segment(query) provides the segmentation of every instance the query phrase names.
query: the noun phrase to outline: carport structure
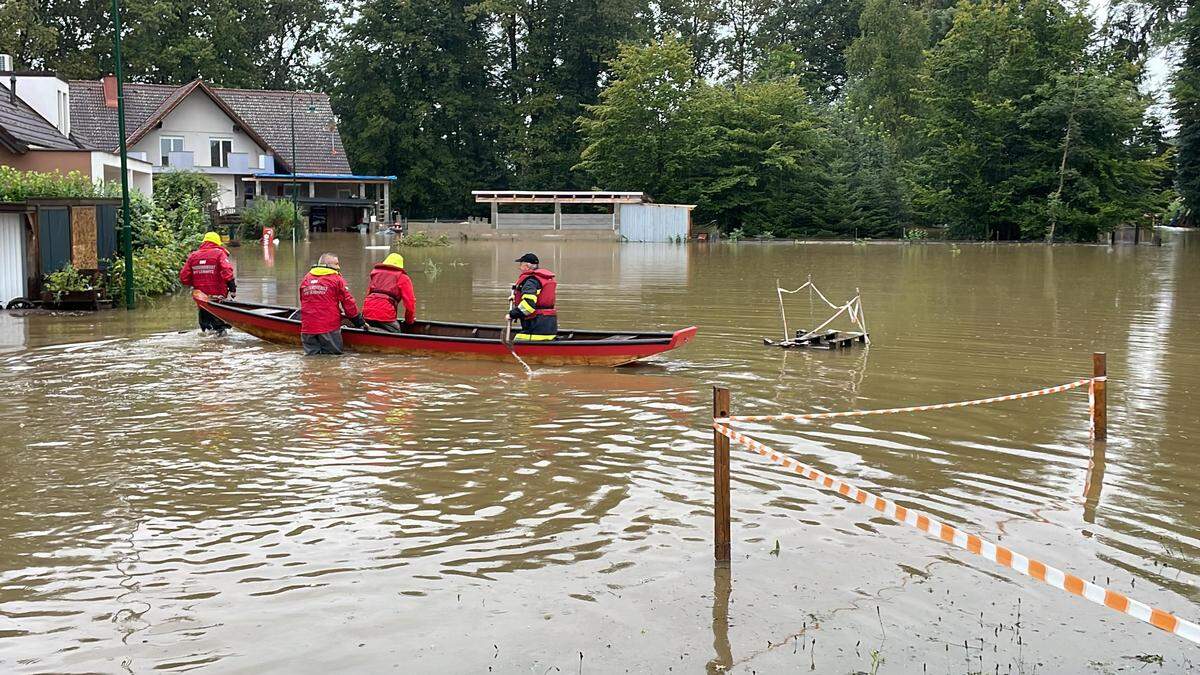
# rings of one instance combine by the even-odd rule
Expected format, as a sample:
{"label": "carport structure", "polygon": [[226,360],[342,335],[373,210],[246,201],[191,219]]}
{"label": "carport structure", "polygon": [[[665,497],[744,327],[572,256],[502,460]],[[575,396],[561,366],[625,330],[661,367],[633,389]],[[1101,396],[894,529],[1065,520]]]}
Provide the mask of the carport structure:
{"label": "carport structure", "polygon": [[[620,205],[646,203],[651,201],[644,192],[577,191],[506,191],[476,190],[472,192],[476,202],[491,204],[491,224],[493,229],[609,229],[615,232],[620,229]],[[536,212],[501,212],[501,205],[552,207],[552,211]],[[607,207],[604,212],[563,212],[563,205],[581,205]]]}

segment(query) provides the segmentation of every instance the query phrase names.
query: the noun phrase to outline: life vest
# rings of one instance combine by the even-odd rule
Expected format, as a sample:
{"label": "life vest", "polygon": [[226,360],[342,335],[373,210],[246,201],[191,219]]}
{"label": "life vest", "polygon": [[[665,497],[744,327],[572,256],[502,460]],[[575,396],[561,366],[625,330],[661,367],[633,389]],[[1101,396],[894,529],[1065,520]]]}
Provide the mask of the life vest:
{"label": "life vest", "polygon": [[525,281],[532,277],[537,279],[540,284],[541,288],[534,306],[536,311],[529,318],[537,316],[556,316],[555,306],[557,281],[553,272],[540,268],[535,268],[529,271],[522,272],[515,283],[513,293],[513,305],[519,305],[522,299],[520,288]]}
{"label": "life vest", "polygon": [[368,291],[363,304],[364,317],[368,320],[387,322],[398,320],[397,310],[399,305],[403,305],[406,324],[415,321],[415,296],[410,279],[402,268],[383,263],[374,266],[369,278]]}

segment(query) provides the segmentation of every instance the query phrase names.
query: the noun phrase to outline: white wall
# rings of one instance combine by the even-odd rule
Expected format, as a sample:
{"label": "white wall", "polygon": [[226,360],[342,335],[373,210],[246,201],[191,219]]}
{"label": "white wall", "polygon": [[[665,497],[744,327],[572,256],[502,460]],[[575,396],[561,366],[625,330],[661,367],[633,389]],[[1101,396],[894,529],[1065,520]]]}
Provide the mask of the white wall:
{"label": "white wall", "polygon": [[[17,95],[65,135],[70,135],[69,84],[53,76],[27,75],[17,77]],[[59,105],[61,95],[65,95],[65,109]],[[10,86],[11,82],[6,79],[3,85]]]}
{"label": "white wall", "polygon": [[217,197],[218,208],[223,209],[228,209],[236,207],[235,188],[235,179],[234,175],[219,174],[209,176],[217,182],[219,189]]}
{"label": "white wall", "polygon": [[232,152],[249,153],[251,169],[257,169],[259,162],[258,155],[268,153],[242,131],[234,132],[232,120],[202,91],[195,90],[162,120],[162,127],[149,133],[129,150],[145,152],[154,166],[161,166],[160,136],[183,137],[183,151],[193,153],[195,167],[211,167],[211,160],[209,138],[227,138],[232,140]]}
{"label": "white wall", "polygon": [[[92,151],[91,156],[91,174],[93,182],[110,182],[119,183],[121,178],[120,163],[120,158],[118,154],[96,151]],[[131,189],[138,190],[148,197],[153,198],[153,172],[151,163],[131,158],[127,158],[127,166],[129,173],[129,180]]]}

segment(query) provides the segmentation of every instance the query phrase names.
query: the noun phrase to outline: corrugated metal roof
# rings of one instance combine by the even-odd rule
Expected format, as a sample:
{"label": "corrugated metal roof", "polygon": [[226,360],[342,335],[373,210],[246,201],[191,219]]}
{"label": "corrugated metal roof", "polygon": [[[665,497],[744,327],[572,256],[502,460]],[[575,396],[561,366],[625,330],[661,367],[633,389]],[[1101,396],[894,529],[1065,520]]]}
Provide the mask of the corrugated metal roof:
{"label": "corrugated metal roof", "polygon": [[0,83],[0,127],[10,136],[22,145],[54,150],[81,150],[80,145],[61,133],[58,129],[18,97],[13,101],[8,87]]}

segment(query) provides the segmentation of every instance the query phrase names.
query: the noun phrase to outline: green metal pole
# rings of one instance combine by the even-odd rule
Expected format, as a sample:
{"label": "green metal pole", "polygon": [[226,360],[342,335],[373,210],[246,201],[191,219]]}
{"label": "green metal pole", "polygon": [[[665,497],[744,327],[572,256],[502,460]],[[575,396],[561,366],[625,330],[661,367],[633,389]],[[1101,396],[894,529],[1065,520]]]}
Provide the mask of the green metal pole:
{"label": "green metal pole", "polygon": [[291,165],[293,196],[293,244],[295,244],[297,235],[296,232],[298,228],[298,184],[296,181],[296,146],[295,123],[295,111],[294,107],[295,91],[291,97]]}
{"label": "green metal pole", "polygon": [[122,194],[122,235],[124,251],[124,282],[126,307],[133,310],[135,304],[133,261],[127,159],[125,113],[124,114],[121,44],[121,34],[122,30],[120,14],[119,0],[113,0],[114,46],[115,74],[117,93],[117,105]]}

